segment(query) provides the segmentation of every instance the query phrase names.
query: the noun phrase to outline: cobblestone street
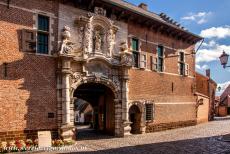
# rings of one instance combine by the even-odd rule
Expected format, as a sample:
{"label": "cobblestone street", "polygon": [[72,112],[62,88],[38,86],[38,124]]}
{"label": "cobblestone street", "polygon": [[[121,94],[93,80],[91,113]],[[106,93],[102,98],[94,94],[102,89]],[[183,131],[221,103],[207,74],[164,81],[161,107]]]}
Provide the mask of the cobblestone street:
{"label": "cobblestone street", "polygon": [[130,154],[139,153],[157,153],[155,154],[162,153],[171,153],[169,154],[188,153],[210,153],[214,154],[221,153],[230,153],[230,142],[224,142],[219,140],[220,136],[226,134],[230,133],[230,120],[225,120],[221,121],[216,121],[185,128],[177,129],[161,132],[151,133],[140,135],[135,135],[123,138],[110,138],[106,136],[100,136],[101,139],[97,138],[90,138],[78,141],[77,144],[78,147],[84,146],[86,151],[82,151],[82,153],[132,153]]}

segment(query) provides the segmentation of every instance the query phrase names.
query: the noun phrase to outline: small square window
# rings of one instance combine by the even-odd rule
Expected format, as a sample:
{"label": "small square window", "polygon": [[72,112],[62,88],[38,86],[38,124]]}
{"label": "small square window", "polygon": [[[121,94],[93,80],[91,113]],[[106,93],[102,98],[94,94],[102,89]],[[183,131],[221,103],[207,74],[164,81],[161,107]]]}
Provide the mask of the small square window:
{"label": "small square window", "polygon": [[48,113],[48,118],[54,118],[54,113]]}

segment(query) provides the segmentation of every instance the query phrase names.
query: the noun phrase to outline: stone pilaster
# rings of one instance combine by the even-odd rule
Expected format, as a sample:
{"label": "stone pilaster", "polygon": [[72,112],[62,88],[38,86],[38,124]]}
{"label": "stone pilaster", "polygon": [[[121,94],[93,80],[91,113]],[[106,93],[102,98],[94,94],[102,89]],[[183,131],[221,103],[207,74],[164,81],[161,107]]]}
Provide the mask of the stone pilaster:
{"label": "stone pilaster", "polygon": [[118,99],[116,99],[114,100],[115,104],[115,136],[119,137],[123,136],[122,129],[121,131],[122,121],[122,108],[121,101]]}
{"label": "stone pilaster", "polygon": [[122,117],[123,121],[124,133],[125,137],[126,135],[130,135],[131,128],[130,125],[131,123],[129,121],[129,113],[128,109],[129,111],[128,104],[128,79],[129,81],[128,73],[128,69],[124,69],[123,72],[122,88]]}
{"label": "stone pilaster", "polygon": [[70,111],[71,113],[70,105],[71,101],[70,94],[70,82],[71,66],[71,62],[69,58],[63,58],[62,61],[62,97],[62,122],[61,131],[61,135],[64,140],[71,140],[75,138],[75,127],[71,121]]}

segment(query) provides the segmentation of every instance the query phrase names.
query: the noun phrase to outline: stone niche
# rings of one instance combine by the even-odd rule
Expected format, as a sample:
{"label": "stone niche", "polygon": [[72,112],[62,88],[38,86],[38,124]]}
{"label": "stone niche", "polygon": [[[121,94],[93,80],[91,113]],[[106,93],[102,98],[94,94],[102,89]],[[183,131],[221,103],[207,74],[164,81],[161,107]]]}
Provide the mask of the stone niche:
{"label": "stone niche", "polygon": [[94,13],[90,13],[89,12],[87,16],[81,16],[76,19],[75,24],[78,30],[79,34],[78,40],[79,48],[83,53],[84,59],[86,59],[93,56],[103,56],[107,58],[111,58],[113,54],[114,46],[115,44],[116,34],[118,30],[118,27],[114,25],[114,22],[104,16],[106,12],[101,8],[96,7]]}

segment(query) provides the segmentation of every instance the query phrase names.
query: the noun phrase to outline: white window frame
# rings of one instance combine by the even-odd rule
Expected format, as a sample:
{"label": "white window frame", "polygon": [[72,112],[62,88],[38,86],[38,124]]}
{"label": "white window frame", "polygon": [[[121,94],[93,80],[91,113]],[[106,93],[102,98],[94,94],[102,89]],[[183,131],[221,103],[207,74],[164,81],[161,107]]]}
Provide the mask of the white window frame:
{"label": "white window frame", "polygon": [[36,10],[36,9],[32,11],[34,12],[33,19],[34,23],[33,28],[34,29],[38,32],[38,15],[40,15],[45,16],[49,18],[49,29],[48,44],[48,52],[47,54],[39,53],[37,51],[38,46],[37,33],[36,36],[36,53],[34,54],[38,55],[47,56],[52,56],[51,52],[53,49],[53,47],[52,42],[54,41],[53,30],[52,26],[54,23],[54,21],[55,15],[51,13],[42,11],[40,10]]}

